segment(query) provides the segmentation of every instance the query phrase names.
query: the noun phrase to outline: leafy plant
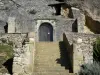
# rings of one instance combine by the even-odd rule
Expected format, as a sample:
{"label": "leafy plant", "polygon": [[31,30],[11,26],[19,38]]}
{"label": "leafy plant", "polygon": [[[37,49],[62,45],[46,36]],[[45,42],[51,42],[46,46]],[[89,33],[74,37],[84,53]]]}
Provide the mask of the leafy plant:
{"label": "leafy plant", "polygon": [[97,38],[93,45],[93,52],[94,60],[99,61],[100,61],[100,38]]}
{"label": "leafy plant", "polygon": [[81,66],[81,71],[80,69],[79,75],[100,75],[100,62],[93,61],[95,62],[90,64],[88,63],[89,64],[85,64]]}

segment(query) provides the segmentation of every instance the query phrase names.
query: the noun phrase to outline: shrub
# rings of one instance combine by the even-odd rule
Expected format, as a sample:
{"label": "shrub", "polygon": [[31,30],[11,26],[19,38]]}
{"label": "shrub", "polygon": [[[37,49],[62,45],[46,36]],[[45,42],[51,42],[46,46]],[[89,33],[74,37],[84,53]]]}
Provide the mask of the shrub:
{"label": "shrub", "polygon": [[7,43],[7,40],[5,38],[1,38],[0,41],[1,39],[2,43]]}
{"label": "shrub", "polygon": [[81,71],[80,69],[79,75],[100,75],[100,63],[95,61],[94,63],[90,64],[85,64],[81,66]]}
{"label": "shrub", "polygon": [[100,38],[97,38],[93,45],[93,52],[94,60],[99,61],[100,61]]}

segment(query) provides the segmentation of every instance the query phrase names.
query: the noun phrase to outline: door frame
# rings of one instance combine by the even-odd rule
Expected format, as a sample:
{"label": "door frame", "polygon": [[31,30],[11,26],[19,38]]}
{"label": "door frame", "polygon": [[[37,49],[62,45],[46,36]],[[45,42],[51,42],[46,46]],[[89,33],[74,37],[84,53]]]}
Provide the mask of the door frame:
{"label": "door frame", "polygon": [[44,23],[49,23],[53,28],[53,41],[56,41],[56,34],[55,36],[56,28],[56,24],[55,20],[37,20],[37,23],[35,27],[35,36],[36,34],[35,39],[38,43],[39,39],[39,29],[43,22]]}
{"label": "door frame", "polygon": [[[53,41],[53,28],[52,25],[50,23],[45,22],[41,24],[39,28],[39,33],[38,33],[38,36],[39,36],[39,41],[43,41],[43,42],[52,42]],[[41,36],[41,33],[42,35],[46,35],[46,39],[45,39]],[[46,28],[47,32],[45,32],[44,30],[46,29],[43,29],[44,26]],[[50,35],[48,36],[48,31],[50,32]],[[43,39],[45,40],[43,41]],[[41,31],[42,30],[42,31]],[[44,31],[44,32],[43,31]],[[45,32],[45,33],[44,33]],[[47,37],[48,37],[48,38]],[[42,40],[41,39],[42,39]]]}

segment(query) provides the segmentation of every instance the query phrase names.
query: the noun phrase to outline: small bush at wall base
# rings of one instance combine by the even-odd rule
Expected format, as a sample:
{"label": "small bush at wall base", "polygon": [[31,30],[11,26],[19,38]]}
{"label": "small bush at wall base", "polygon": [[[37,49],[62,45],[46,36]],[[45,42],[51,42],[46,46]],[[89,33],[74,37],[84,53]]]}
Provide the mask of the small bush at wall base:
{"label": "small bush at wall base", "polygon": [[93,45],[93,54],[94,60],[99,61],[100,61],[100,38],[97,38]]}
{"label": "small bush at wall base", "polygon": [[96,61],[93,63],[89,64],[85,64],[81,66],[81,71],[80,69],[79,75],[100,75],[100,62],[96,62]]}

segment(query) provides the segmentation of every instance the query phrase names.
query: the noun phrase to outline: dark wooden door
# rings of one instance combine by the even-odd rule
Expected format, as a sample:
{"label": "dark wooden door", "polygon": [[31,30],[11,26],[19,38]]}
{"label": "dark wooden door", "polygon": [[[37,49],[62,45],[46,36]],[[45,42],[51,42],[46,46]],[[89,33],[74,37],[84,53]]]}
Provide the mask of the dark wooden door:
{"label": "dark wooden door", "polygon": [[53,41],[53,29],[52,25],[51,25],[48,23],[44,23],[40,26],[39,31],[39,41]]}

